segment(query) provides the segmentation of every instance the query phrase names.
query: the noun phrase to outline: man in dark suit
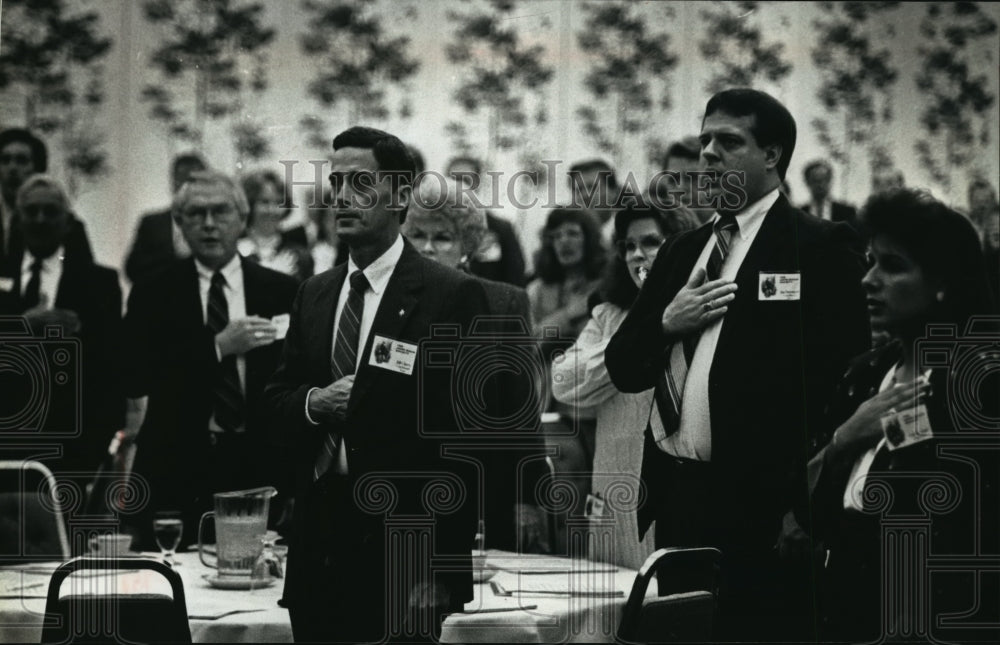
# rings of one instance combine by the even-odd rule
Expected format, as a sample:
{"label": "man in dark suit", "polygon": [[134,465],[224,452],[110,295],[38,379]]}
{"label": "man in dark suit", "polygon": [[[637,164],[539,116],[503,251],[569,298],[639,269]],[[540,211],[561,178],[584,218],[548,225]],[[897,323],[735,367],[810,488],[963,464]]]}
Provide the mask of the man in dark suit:
{"label": "man in dark suit", "polygon": [[[134,283],[149,275],[153,275],[170,266],[176,259],[189,257],[190,251],[179,228],[174,222],[170,207],[159,211],[148,213],[141,216],[132,246],[127,255],[125,265],[125,273],[129,280]],[[173,161],[171,171],[172,194],[176,194],[193,172],[207,170],[207,165],[198,153],[187,153],[176,156]]]}
{"label": "man in dark suit", "polygon": [[245,226],[248,208],[242,189],[227,176],[202,170],[194,173],[175,196],[173,215],[193,253],[191,258],[175,261],[169,268],[137,284],[131,292],[125,322],[129,396],[145,401],[145,414],[138,436],[134,471],[148,480],[151,496],[146,515],[139,518],[137,528],[148,544],[151,511],[181,511],[185,522],[184,543],[196,542],[199,514],[213,508],[213,493],[265,485],[277,486],[282,493],[289,488],[282,469],[282,456],[268,447],[268,417],[262,394],[267,380],[275,370],[281,350],[281,316],[289,314],[296,287],[295,279],[243,260],[236,252],[236,243]]}
{"label": "man in dark suit", "polygon": [[[24,315],[30,325],[34,336],[45,338],[49,327],[59,328],[63,337],[79,339],[79,356],[69,357],[79,370],[67,387],[51,393],[47,423],[39,437],[45,437],[47,430],[76,428],[77,435],[60,442],[63,455],[48,465],[56,474],[94,472],[101,465],[114,433],[124,426],[124,402],[118,346],[121,332],[121,293],[116,272],[66,252],[66,243],[73,226],[68,200],[60,185],[47,175],[36,174],[21,185],[16,198],[18,231],[24,247],[11,264],[16,270],[0,274],[0,315]],[[63,397],[77,387],[78,396]]]}
{"label": "man in dark suit", "polygon": [[[296,298],[281,365],[267,388],[267,396],[282,418],[280,433],[295,450],[296,502],[284,595],[296,641],[379,641],[403,631],[426,639],[428,629],[436,629],[441,612],[458,609],[472,598],[470,563],[475,530],[475,512],[466,478],[455,474],[460,463],[442,456],[440,441],[459,433],[451,394],[455,362],[430,360],[431,346],[441,344],[439,358],[458,348],[474,316],[486,311],[486,298],[479,280],[424,258],[399,233],[410,200],[413,163],[402,141],[388,133],[355,126],[333,139],[332,176],[337,235],[349,245],[349,262],[305,281]],[[430,552],[400,553],[389,535],[399,531],[421,533]],[[448,508],[423,495],[430,490],[448,491]],[[454,324],[442,341],[432,338],[432,325]],[[412,622],[416,608],[424,612],[420,627]],[[405,516],[411,528],[399,523]]]}
{"label": "man in dark suit", "polygon": [[804,168],[803,176],[811,196],[811,201],[802,206],[802,210],[821,219],[836,222],[844,222],[857,229],[857,214],[855,208],[848,204],[835,201],[830,198],[833,170],[831,165],[824,160],[817,160],[810,163]]}
{"label": "man in dark suit", "polygon": [[[23,256],[24,245],[15,207],[15,201],[19,188],[30,175],[47,172],[48,164],[47,148],[43,142],[26,129],[12,128],[0,132],[0,269],[17,270],[9,264],[16,264]],[[66,256],[82,262],[93,262],[93,255],[83,222],[70,211],[68,227],[64,242]]]}
{"label": "man in dark suit", "polygon": [[681,234],[659,255],[634,306],[606,350],[606,363],[612,380],[621,391],[636,392],[655,387],[655,405],[646,434],[642,475],[649,497],[638,513],[641,533],[656,519],[656,547],[709,545],[723,550],[720,638],[750,641],[787,637],[793,610],[783,606],[791,595],[810,598],[805,579],[783,580],[775,548],[783,521],[795,498],[805,490],[805,463],[822,433],[822,406],[848,358],[868,345],[861,258],[850,250],[854,235],[848,226],[824,222],[792,208],[778,190],[795,146],[795,120],[776,99],[755,90],[726,90],[708,101],[700,137],[704,167],[719,174],[711,193],[718,201],[718,215],[699,229]]}

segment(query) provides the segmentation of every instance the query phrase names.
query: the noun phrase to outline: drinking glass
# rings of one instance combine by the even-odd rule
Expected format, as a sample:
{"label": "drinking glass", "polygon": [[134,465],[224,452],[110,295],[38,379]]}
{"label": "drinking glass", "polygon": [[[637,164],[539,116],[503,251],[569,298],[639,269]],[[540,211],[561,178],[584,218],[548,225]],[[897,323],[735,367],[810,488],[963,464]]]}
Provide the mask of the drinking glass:
{"label": "drinking glass", "polygon": [[161,550],[164,563],[174,567],[179,565],[174,559],[174,553],[180,542],[183,532],[183,523],[179,512],[162,512],[154,515],[154,534],[157,544]]}

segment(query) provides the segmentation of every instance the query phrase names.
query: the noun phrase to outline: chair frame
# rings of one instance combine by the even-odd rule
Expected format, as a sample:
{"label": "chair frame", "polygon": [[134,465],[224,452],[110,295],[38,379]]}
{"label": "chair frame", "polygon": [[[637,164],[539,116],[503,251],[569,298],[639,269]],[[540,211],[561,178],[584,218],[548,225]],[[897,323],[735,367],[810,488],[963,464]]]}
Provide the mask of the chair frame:
{"label": "chair frame", "polygon": [[[717,601],[719,586],[719,565],[723,554],[717,549],[709,547],[683,548],[672,547],[658,549],[647,558],[638,572],[623,612],[618,632],[618,643],[636,643],[635,633],[638,628],[649,583],[653,576],[657,576],[659,597],[683,595],[693,591],[708,591]],[[701,584],[682,585],[671,581],[670,574],[686,569],[701,569],[705,577]]]}
{"label": "chair frame", "polygon": [[[40,462],[32,460],[0,460],[0,470],[16,470],[20,471],[33,470],[39,472],[48,485],[51,506],[56,516],[56,522],[58,535],[63,558],[67,559],[72,555],[63,516],[62,508],[56,493],[57,482],[49,468]],[[22,474],[20,493],[25,494],[24,486],[25,480]],[[25,520],[23,506],[21,510],[22,515],[21,519],[22,525]]]}

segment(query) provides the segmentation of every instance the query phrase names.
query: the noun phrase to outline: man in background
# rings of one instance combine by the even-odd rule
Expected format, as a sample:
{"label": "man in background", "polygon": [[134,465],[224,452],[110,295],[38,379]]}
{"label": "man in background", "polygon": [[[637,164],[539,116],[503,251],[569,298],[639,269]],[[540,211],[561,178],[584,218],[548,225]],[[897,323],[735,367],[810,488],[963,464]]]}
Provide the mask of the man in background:
{"label": "man in background", "polygon": [[[175,222],[169,207],[164,209],[142,215],[137,228],[133,244],[127,255],[125,266],[126,275],[132,283],[159,272],[171,264],[174,260],[189,257],[191,252],[179,226]],[[171,194],[175,195],[189,178],[193,172],[207,170],[207,165],[200,155],[192,152],[179,155],[174,158],[171,167]]]}
{"label": "man in background", "polygon": [[804,178],[812,200],[802,206],[803,211],[824,220],[836,222],[843,222],[857,228],[857,214],[855,208],[845,203],[834,201],[830,196],[833,174],[832,166],[824,160],[815,160],[806,166],[803,173]]}

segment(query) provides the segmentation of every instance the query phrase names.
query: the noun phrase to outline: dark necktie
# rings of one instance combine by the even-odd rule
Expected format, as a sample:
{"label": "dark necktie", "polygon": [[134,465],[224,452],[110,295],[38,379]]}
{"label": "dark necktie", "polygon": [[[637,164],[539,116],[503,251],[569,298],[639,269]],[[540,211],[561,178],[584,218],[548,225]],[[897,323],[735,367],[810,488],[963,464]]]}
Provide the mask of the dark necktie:
{"label": "dark necktie", "polygon": [[[349,276],[350,291],[339,321],[335,339],[331,364],[333,382],[355,373],[360,335],[360,329],[364,303],[364,295],[369,286],[368,281],[362,271],[357,270]],[[318,480],[328,471],[336,455],[340,438],[337,433],[329,431],[324,439],[323,448],[317,458],[314,468],[314,480]]]}
{"label": "dark necktie", "polygon": [[[225,431],[232,432],[245,424],[245,399],[240,384],[235,354],[221,358],[219,369],[219,378],[216,384],[213,410],[216,424]],[[219,271],[212,276],[208,299],[207,325],[214,335],[222,331],[229,323],[228,305],[224,290],[226,279]]]}
{"label": "dark necktie", "polygon": [[40,278],[42,263],[41,259],[35,258],[32,263],[30,268],[31,274],[24,293],[23,300],[24,308],[29,309],[38,305],[40,301]]}
{"label": "dark necktie", "polygon": [[[654,410],[649,419],[654,438],[661,450],[666,450],[665,439],[678,431],[679,425],[682,397],[688,369],[701,333],[695,333],[683,339],[679,349],[676,342],[665,349],[667,362],[664,370],[660,371],[654,390]],[[714,226],[715,243],[706,265],[706,281],[711,281],[719,278],[723,264],[729,252],[732,236],[739,228],[733,214],[721,215]]]}

